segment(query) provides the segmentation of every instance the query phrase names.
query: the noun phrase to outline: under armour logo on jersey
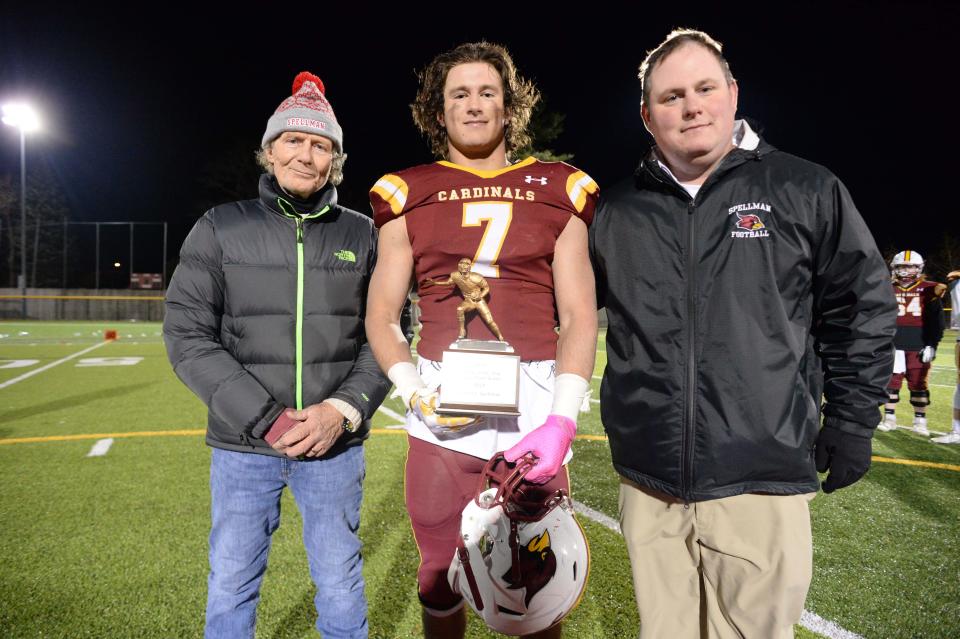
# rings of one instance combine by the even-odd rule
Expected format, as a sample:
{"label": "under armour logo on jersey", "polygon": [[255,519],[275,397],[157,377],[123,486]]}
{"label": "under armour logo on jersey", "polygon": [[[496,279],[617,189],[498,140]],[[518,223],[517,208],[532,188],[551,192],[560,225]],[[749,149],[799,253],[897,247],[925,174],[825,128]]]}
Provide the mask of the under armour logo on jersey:
{"label": "under armour logo on jersey", "polygon": [[528,175],[524,177],[527,184],[531,184],[534,182],[538,182],[542,186],[547,184],[548,178],[546,177],[535,177]]}

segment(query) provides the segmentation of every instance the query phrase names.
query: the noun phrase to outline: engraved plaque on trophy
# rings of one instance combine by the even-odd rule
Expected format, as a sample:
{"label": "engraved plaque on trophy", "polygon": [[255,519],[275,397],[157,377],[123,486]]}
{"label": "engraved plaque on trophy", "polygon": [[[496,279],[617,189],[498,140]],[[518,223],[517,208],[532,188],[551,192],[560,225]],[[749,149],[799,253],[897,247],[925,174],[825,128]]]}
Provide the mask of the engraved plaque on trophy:
{"label": "engraved plaque on trophy", "polygon": [[[463,257],[458,263],[458,269],[445,280],[426,279],[421,286],[455,286],[465,298],[457,308],[459,338],[443,353],[439,402],[437,409],[439,414],[468,415],[482,414],[516,416],[518,412],[520,357],[504,339],[484,299],[489,294],[489,286],[484,277],[470,270],[472,261]],[[475,310],[498,340],[468,339],[466,333],[466,314]]]}

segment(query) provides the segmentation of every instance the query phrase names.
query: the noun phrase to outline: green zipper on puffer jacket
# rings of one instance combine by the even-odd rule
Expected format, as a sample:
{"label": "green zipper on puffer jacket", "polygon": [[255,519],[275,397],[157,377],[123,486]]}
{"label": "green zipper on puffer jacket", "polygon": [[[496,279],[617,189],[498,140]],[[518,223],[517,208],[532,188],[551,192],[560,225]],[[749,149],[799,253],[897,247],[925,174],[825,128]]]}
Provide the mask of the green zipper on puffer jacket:
{"label": "green zipper on puffer jacket", "polygon": [[297,410],[303,409],[302,383],[303,349],[302,335],[303,321],[303,293],[304,275],[303,226],[304,220],[317,218],[329,211],[329,205],[318,211],[304,216],[298,215],[292,204],[278,196],[277,203],[284,215],[294,220],[296,224],[297,262],[297,282],[295,368],[296,378],[295,397]]}

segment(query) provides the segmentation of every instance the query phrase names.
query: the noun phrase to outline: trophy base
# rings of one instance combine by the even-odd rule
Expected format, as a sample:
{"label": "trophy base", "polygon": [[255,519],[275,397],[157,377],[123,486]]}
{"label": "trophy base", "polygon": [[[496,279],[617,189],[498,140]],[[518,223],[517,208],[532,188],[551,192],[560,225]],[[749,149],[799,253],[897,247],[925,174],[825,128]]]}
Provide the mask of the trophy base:
{"label": "trophy base", "polygon": [[471,406],[455,404],[446,405],[440,404],[435,411],[437,414],[448,415],[452,416],[457,415],[472,416],[477,415],[515,417],[519,416],[520,412],[514,407],[505,406],[499,409],[488,405],[483,405]]}
{"label": "trophy base", "polygon": [[504,341],[482,340],[462,338],[457,340],[449,346],[449,350],[469,351],[499,353],[515,353],[513,347],[508,343]]}
{"label": "trophy base", "polygon": [[520,357],[507,342],[490,340],[458,339],[443,354],[440,390],[440,400],[435,412],[446,415],[471,415],[518,416]]}

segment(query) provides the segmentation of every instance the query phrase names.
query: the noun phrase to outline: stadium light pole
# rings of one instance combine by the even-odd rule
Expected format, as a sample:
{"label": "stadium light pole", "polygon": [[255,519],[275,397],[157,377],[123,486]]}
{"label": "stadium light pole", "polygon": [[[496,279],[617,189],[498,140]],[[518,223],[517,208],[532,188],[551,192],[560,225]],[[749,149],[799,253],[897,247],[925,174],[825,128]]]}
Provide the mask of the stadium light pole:
{"label": "stadium light pole", "polygon": [[25,147],[26,133],[35,131],[39,129],[39,119],[34,111],[27,103],[11,103],[2,106],[2,123],[17,128],[20,134],[21,191],[20,203],[21,213],[21,255],[20,284],[22,299],[22,315],[25,320],[27,316],[26,281],[26,170]]}

